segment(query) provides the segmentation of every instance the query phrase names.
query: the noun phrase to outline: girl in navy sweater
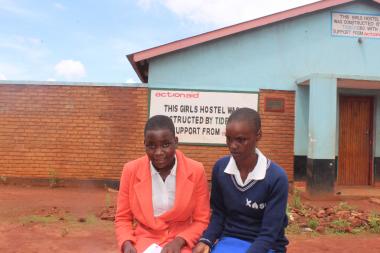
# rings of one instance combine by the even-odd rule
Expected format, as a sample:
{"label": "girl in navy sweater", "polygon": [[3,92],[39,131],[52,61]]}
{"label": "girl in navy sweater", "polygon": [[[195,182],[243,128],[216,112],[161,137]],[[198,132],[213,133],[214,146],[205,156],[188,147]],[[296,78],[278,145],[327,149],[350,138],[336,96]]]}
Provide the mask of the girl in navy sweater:
{"label": "girl in navy sweater", "polygon": [[213,168],[211,198],[212,216],[208,227],[194,249],[192,253],[206,253],[211,249],[212,253],[285,253],[288,242],[285,236],[285,228],[288,222],[286,212],[288,189],[288,182],[286,173],[282,168],[264,156],[255,146],[261,137],[261,122],[259,114],[254,109],[240,108],[232,113],[227,123],[226,130],[226,141],[231,155],[219,159]]}

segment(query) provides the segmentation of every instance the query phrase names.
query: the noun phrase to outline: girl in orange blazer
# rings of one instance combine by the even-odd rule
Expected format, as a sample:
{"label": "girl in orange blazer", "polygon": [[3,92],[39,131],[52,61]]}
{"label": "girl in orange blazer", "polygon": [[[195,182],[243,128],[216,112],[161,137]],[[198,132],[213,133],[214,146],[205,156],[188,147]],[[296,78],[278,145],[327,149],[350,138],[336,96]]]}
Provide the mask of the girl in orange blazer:
{"label": "girl in orange blazer", "polygon": [[[202,164],[186,157],[182,152],[176,149],[178,142],[172,121],[168,116],[158,115],[149,119],[144,129],[144,140],[146,155],[125,165],[122,173],[117,203],[117,208],[115,220],[116,232],[119,248],[122,253],[138,253],[143,252],[154,243],[162,247],[161,253],[189,253],[208,224],[210,211],[209,202],[209,193],[204,169]],[[169,188],[169,194],[164,194],[153,185],[157,183]],[[163,207],[161,202],[163,195],[166,202],[169,195],[169,205]],[[166,184],[169,180],[173,180],[171,186]],[[170,196],[172,200],[170,206]]]}

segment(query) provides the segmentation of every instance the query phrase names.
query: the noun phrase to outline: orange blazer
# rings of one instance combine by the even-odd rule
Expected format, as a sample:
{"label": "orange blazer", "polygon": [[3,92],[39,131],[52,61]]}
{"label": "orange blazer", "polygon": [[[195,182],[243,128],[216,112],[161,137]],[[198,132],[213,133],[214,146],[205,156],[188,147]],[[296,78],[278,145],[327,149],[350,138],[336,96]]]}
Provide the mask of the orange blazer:
{"label": "orange blazer", "polygon": [[124,167],[121,178],[117,202],[117,208],[115,220],[116,234],[119,248],[122,252],[122,244],[127,240],[132,241],[138,253],[142,252],[154,242],[162,246],[169,242],[177,236],[179,236],[186,240],[187,245],[181,252],[190,252],[208,224],[210,212],[208,186],[204,169],[202,164],[186,157],[181,151],[177,150],[176,153],[177,161],[176,184],[175,202],[173,208],[158,217],[154,217],[153,213],[152,196],[152,186],[149,160],[147,156],[138,159],[128,163]]}

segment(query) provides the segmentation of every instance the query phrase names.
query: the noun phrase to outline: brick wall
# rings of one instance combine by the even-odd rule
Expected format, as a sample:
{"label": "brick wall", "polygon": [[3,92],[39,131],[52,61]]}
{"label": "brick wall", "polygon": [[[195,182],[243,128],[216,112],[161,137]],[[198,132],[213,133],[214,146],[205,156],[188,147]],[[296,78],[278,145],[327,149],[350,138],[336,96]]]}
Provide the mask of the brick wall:
{"label": "brick wall", "polygon": [[[259,103],[259,109],[262,120],[262,128],[263,136],[258,146],[266,156],[282,166],[286,171],[288,175],[289,181],[293,181],[294,155],[294,141],[295,121],[295,93],[291,91],[264,90],[260,90]],[[266,112],[264,106],[265,97],[276,98],[284,98],[285,112]]]}
{"label": "brick wall", "polygon": [[[24,178],[49,178],[54,177],[76,179],[119,179],[123,164],[144,155],[143,136],[143,129],[148,115],[148,89],[144,87],[128,87],[41,85],[0,85],[0,176]],[[294,92],[262,90],[260,94],[259,108],[262,117],[263,137],[259,144],[260,149],[268,156],[286,169],[291,181],[293,177],[294,104]],[[220,157],[229,153],[226,147],[180,145],[179,148],[188,156],[203,163],[210,179],[213,164]],[[268,95],[285,98],[285,113],[264,112],[264,98]]]}
{"label": "brick wall", "polygon": [[146,88],[83,86],[17,85],[0,85],[0,175],[7,177],[31,177],[48,178],[52,177],[84,179],[119,179],[121,169],[124,163],[144,154],[142,142],[143,129],[147,116],[148,101]]}
{"label": "brick wall", "polygon": [[229,154],[228,148],[219,146],[214,147],[210,146],[196,146],[180,145],[179,148],[182,151],[189,157],[193,159],[203,163],[204,166],[209,179],[211,180],[211,178],[212,168],[217,159],[221,158],[221,157]]}

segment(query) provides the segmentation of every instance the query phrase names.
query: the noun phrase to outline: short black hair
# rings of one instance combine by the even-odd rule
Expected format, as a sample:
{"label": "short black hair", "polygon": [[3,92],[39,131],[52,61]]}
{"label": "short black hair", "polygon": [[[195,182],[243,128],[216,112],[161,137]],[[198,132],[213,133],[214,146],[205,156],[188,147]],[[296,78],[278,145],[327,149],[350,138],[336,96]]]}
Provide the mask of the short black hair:
{"label": "short black hair", "polygon": [[227,124],[231,123],[233,121],[245,121],[249,123],[253,129],[253,130],[257,132],[262,129],[261,128],[261,119],[259,113],[255,110],[250,108],[242,107],[244,108],[239,108],[232,112],[228,119]]}
{"label": "short black hair", "polygon": [[146,132],[150,130],[167,129],[171,132],[172,132],[173,136],[175,136],[175,129],[174,124],[171,118],[165,115],[155,115],[148,119],[148,120],[146,123],[144,130],[144,137],[146,136]]}

